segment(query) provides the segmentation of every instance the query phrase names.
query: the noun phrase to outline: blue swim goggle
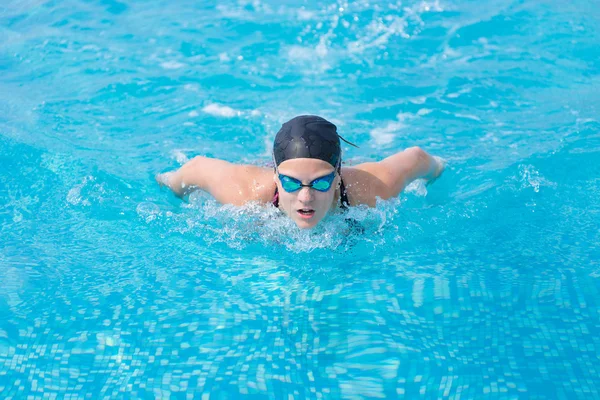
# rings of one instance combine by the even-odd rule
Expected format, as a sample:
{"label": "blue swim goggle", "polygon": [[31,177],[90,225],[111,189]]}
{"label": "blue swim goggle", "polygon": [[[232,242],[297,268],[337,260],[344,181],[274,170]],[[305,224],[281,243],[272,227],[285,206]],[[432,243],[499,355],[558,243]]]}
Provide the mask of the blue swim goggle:
{"label": "blue swim goggle", "polygon": [[335,177],[335,169],[333,172],[325,176],[317,178],[310,183],[305,185],[300,181],[294,178],[278,173],[279,178],[282,186],[285,191],[289,193],[297,191],[303,187],[309,187],[321,192],[327,192],[331,187],[333,181]]}

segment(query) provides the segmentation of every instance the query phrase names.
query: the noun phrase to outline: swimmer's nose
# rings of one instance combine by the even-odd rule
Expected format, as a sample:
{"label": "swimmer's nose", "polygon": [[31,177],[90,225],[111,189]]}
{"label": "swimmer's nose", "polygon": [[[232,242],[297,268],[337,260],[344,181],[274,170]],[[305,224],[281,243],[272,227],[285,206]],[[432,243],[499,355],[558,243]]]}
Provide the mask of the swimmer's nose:
{"label": "swimmer's nose", "polygon": [[308,203],[312,201],[314,197],[314,195],[312,192],[311,188],[307,187],[302,187],[299,192],[298,195],[298,200],[303,203]]}

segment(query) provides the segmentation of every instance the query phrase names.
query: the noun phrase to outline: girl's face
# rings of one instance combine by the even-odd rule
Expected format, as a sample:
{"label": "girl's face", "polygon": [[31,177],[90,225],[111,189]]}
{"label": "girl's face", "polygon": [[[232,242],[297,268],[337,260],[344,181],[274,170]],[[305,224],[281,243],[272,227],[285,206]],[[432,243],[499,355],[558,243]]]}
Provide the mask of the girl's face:
{"label": "girl's face", "polygon": [[277,185],[279,196],[279,206],[297,225],[300,229],[308,229],[313,227],[324,218],[336,199],[336,190],[339,186],[340,182],[339,174],[336,173],[330,188],[327,191],[323,192],[310,187],[302,187],[298,190],[292,192],[288,192],[283,188],[281,180],[286,176],[292,178],[301,182],[305,185],[309,185],[319,178],[326,177],[335,171],[334,167],[328,163],[318,159],[300,158],[283,161],[278,167],[274,179]]}

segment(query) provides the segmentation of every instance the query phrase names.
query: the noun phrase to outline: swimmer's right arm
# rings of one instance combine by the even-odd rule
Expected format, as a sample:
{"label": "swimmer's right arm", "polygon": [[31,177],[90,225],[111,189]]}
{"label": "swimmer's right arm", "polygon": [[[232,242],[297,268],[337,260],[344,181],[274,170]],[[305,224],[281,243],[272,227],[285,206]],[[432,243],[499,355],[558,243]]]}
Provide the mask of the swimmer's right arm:
{"label": "swimmer's right arm", "polygon": [[250,200],[261,200],[265,197],[264,184],[260,185],[261,177],[265,169],[254,166],[233,164],[223,160],[198,156],[189,161],[177,170],[156,175],[156,180],[162,186],[168,186],[178,197],[183,197],[196,189],[204,190],[213,196],[219,203],[226,204],[242,205]]}
{"label": "swimmer's right arm", "polygon": [[186,163],[176,171],[172,171],[156,175],[156,180],[160,185],[169,187],[178,197],[182,197],[188,194],[196,188],[207,190],[208,183],[206,177],[207,164],[212,163],[217,163],[222,160],[208,159],[204,157],[196,157]]}

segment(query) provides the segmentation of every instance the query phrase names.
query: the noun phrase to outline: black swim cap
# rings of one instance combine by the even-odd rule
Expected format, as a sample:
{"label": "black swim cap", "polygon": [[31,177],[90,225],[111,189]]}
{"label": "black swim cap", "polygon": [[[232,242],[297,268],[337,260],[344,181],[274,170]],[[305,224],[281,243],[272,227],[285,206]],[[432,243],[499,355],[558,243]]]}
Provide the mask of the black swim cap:
{"label": "black swim cap", "polygon": [[276,166],[289,159],[302,158],[308,158],[319,159],[327,162],[335,168],[339,168],[341,161],[341,150],[339,137],[336,126],[330,122],[318,116],[306,115],[302,115],[294,118],[283,124],[275,138],[273,149],[273,155]]}

